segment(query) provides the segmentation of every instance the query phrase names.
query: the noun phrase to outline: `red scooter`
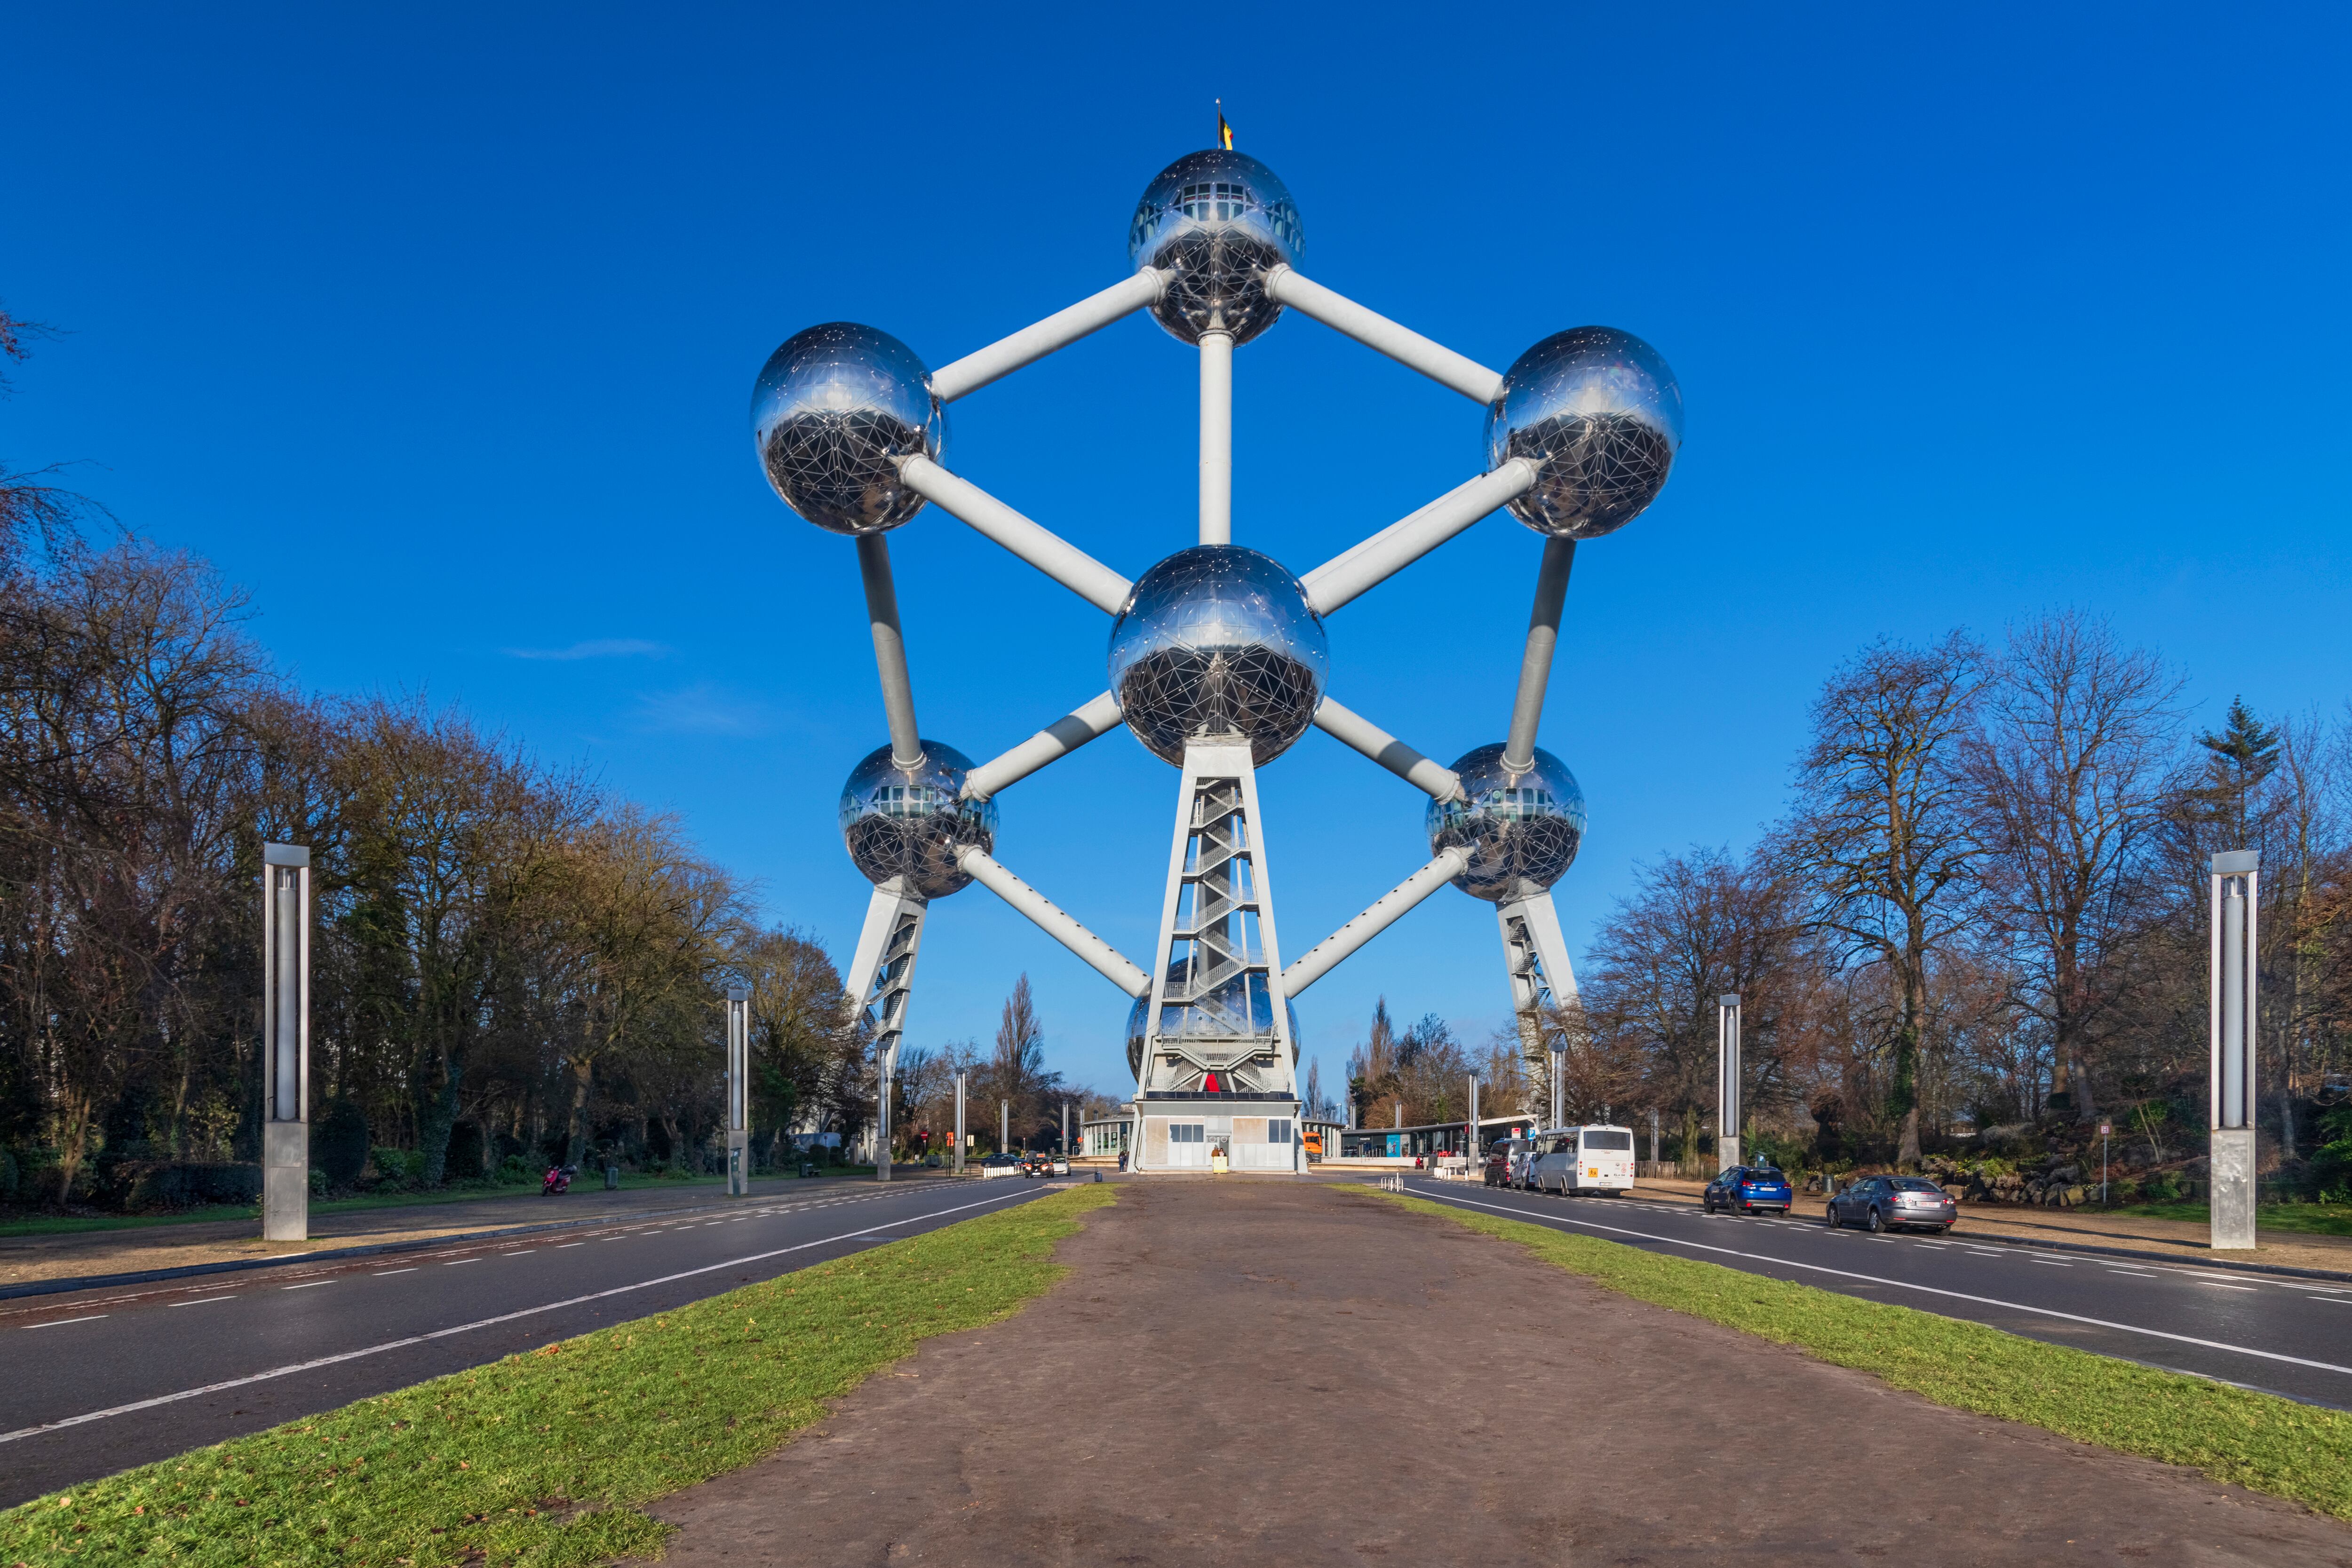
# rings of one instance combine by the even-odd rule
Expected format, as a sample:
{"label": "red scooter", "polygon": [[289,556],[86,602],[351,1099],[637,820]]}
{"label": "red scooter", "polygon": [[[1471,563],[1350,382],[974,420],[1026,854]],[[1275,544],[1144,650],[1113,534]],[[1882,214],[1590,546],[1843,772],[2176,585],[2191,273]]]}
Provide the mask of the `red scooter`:
{"label": "red scooter", "polygon": [[550,1167],[544,1177],[542,1196],[559,1196],[567,1192],[572,1177],[577,1174],[577,1167],[571,1166]]}

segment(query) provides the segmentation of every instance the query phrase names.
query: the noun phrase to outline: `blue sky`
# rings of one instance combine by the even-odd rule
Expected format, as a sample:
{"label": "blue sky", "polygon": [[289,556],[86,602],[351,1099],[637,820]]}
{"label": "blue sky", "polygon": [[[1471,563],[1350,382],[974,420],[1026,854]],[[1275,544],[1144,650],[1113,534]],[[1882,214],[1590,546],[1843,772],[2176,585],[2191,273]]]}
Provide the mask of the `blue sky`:
{"label": "blue sky", "polygon": [[[1309,275],[1498,368],[1550,331],[1598,321],[1647,337],[1680,376],[1689,432],[1673,483],[1649,515],[1580,552],[1541,738],[1583,782],[1591,828],[1558,902],[1580,947],[1645,859],[1694,843],[1747,843],[1780,807],[1808,698],[1834,662],[1879,634],[1915,640],[2075,605],[2176,660],[2204,717],[2239,692],[2268,714],[2347,699],[2345,19],[2338,8],[2021,7],[1891,16],[1882,8],[1264,8],[1193,37],[1175,13],[957,7],[15,7],[0,120],[0,299],[59,327],[0,409],[0,457],[87,460],[79,483],[134,529],[205,554],[254,594],[257,635],[310,686],[428,693],[685,820],[709,850],[845,959],[866,894],[832,825],[840,779],[884,736],[850,547],[786,513],[757,475],[745,415],[753,374],[784,336],[827,319],[870,321],[938,365],[1121,277],[1126,218],[1154,172],[1210,139],[1213,98],[1298,200]],[[1193,360],[1140,317],[954,406],[949,464],[1129,576],[1188,541],[1194,520]],[[1235,537],[1303,570],[1476,471],[1478,410],[1296,316],[1237,355]],[[1103,688],[1101,614],[933,510],[892,536],[924,732],[989,757]],[[1332,618],[1333,694],[1442,760],[1503,735],[1539,540],[1499,516]],[[1003,795],[999,858],[1140,962],[1148,959],[1163,874],[1174,773],[1119,732]],[[1298,954],[1426,859],[1418,794],[1316,733],[1261,777],[1283,946]],[[911,1018],[917,1041],[987,1035],[1015,973],[1034,977],[1056,1066],[1115,1088],[1126,998],[976,887],[937,906]],[[1447,889],[1318,985],[1301,1007],[1307,1048],[1334,1076],[1378,997],[1483,1035],[1509,1011],[1492,912]]]}

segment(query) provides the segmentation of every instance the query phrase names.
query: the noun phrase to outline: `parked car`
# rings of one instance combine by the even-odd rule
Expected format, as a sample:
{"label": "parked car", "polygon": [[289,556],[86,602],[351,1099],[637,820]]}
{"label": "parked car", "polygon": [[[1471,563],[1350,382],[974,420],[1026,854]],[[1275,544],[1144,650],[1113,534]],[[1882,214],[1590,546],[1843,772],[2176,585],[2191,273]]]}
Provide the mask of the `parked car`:
{"label": "parked car", "polygon": [[1488,1146],[1483,1174],[1485,1186],[1509,1187],[1523,1186],[1529,1144],[1526,1138],[1506,1138],[1495,1139]]}
{"label": "parked car", "polygon": [[1019,1176],[1025,1174],[1020,1158],[1011,1154],[996,1154],[985,1157],[978,1162],[978,1173],[983,1178]]}
{"label": "parked car", "polygon": [[1936,1184],[1923,1177],[1897,1176],[1867,1176],[1831,1197],[1826,1207],[1827,1223],[1833,1228],[1854,1223],[1874,1233],[1892,1228],[1920,1228],[1942,1234],[1957,1221],[1957,1203]]}
{"label": "parked car", "polygon": [[1707,1186],[1703,1194],[1703,1208],[1709,1215],[1721,1208],[1743,1214],[1769,1211],[1786,1215],[1793,1203],[1793,1188],[1783,1172],[1770,1166],[1737,1166],[1724,1172]]}

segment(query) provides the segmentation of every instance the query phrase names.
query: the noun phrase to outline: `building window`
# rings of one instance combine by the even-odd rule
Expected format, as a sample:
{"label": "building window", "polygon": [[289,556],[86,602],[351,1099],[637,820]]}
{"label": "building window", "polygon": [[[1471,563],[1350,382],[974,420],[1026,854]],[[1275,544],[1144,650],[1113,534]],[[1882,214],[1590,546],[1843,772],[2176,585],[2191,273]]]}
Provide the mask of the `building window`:
{"label": "building window", "polygon": [[1181,1124],[1171,1123],[1168,1134],[1171,1143],[1183,1144],[1187,1143],[1197,1144],[1205,1142],[1205,1124]]}
{"label": "building window", "polygon": [[1287,1119],[1269,1119],[1267,1134],[1268,1142],[1274,1144],[1287,1144],[1291,1142],[1292,1133],[1292,1123]]}

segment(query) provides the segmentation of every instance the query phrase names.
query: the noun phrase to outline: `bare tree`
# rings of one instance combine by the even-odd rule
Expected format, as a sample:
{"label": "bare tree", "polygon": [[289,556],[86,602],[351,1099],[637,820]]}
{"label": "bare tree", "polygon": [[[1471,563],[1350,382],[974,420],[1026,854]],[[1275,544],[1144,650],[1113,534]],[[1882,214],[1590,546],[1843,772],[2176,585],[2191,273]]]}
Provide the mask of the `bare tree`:
{"label": "bare tree", "polygon": [[1794,814],[1782,831],[1781,863],[1808,884],[1815,898],[1815,920],[1855,955],[1867,955],[1888,965],[1899,1000],[1885,1045],[1891,1061],[1887,1109],[1901,1121],[1896,1159],[1913,1165],[1919,1159],[1917,1077],[1930,956],[1960,926],[1976,851],[1962,763],[1982,677],[1980,651],[1966,632],[1955,631],[1933,647],[1915,649],[1881,642],[1834,673],[1812,707],[1811,741],[1799,765]]}

